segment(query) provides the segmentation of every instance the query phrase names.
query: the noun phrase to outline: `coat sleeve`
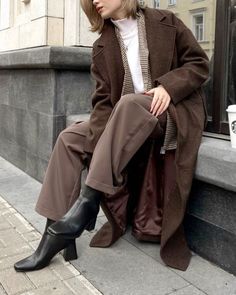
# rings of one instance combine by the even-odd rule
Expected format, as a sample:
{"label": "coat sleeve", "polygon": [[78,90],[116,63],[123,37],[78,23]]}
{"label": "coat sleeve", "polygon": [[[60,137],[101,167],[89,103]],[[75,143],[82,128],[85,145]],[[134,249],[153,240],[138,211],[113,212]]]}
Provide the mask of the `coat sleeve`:
{"label": "coat sleeve", "polygon": [[92,153],[95,147],[97,142],[101,135],[105,127],[113,108],[110,97],[111,95],[110,87],[101,74],[98,70],[95,63],[94,64],[94,60],[91,65],[91,74],[95,80],[96,84],[95,90],[92,96],[92,111],[90,117],[89,126],[89,130],[86,138],[84,150],[87,152]]}
{"label": "coat sleeve", "polygon": [[185,26],[181,20],[173,16],[177,28],[176,37],[176,48],[178,63],[178,67],[174,69],[163,75],[156,80],[157,84],[161,84],[167,91],[171,97],[173,103],[176,104],[199,88],[208,77],[209,71],[208,58],[204,51],[200,46],[190,30]]}

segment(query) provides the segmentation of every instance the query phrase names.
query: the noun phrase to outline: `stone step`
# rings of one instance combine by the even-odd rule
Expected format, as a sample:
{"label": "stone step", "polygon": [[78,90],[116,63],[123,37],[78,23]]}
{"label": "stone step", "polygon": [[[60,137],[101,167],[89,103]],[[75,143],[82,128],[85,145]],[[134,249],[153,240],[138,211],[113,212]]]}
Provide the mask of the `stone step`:
{"label": "stone step", "polygon": [[76,114],[67,116],[66,121],[66,125],[67,127],[72,124],[76,122],[83,121],[88,121],[90,116],[90,113],[85,113],[81,114]]}

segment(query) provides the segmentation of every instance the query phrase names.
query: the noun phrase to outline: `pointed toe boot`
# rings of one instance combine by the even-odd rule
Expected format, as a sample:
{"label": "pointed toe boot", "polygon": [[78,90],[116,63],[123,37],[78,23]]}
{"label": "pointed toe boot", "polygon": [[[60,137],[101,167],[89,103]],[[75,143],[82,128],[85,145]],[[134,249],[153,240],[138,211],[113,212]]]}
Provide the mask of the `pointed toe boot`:
{"label": "pointed toe boot", "polygon": [[48,226],[54,222],[53,220],[47,219],[46,227],[38,247],[35,252],[31,255],[15,263],[14,267],[16,271],[20,272],[24,272],[38,270],[43,268],[48,265],[53,257],[60,251],[64,248],[64,252],[63,256],[66,261],[70,260],[77,259],[77,254],[76,249],[75,240],[66,240],[62,238],[58,237],[53,237],[48,234],[47,231]]}

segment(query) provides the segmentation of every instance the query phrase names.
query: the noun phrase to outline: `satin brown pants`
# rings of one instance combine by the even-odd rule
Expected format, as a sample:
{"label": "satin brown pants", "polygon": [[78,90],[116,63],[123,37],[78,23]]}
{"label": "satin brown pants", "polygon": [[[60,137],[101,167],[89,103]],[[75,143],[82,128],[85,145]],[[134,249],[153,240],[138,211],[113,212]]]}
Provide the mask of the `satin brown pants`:
{"label": "satin brown pants", "polygon": [[[120,189],[124,183],[123,173],[124,169],[130,160],[151,134],[156,134],[163,138],[166,116],[162,116],[163,120],[159,120],[149,112],[152,98],[146,95],[136,94],[130,94],[121,97],[121,98],[114,108],[105,129],[100,138],[93,153],[92,159],[85,183],[95,189],[111,195],[116,193]],[[71,125],[60,133],[53,150],[44,179],[36,207],[36,211],[40,214],[50,219],[57,220],[65,214],[73,204],[79,195],[81,187],[81,178],[82,172],[86,167],[88,158],[83,149],[89,124],[88,122],[79,122]]]}

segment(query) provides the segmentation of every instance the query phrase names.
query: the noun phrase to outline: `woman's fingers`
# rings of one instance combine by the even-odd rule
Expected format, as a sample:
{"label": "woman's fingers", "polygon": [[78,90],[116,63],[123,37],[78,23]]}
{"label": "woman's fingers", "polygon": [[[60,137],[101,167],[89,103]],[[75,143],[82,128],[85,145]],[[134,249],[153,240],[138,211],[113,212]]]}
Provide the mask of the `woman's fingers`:
{"label": "woman's fingers", "polygon": [[151,105],[150,111],[153,115],[157,116],[162,114],[168,107],[170,102],[170,97],[168,93],[164,88],[163,86],[157,86],[159,87],[150,90],[147,94],[152,93],[154,94],[153,99]]}
{"label": "woman's fingers", "polygon": [[164,98],[163,96],[159,96],[154,99],[153,100],[153,107],[151,113],[154,115],[156,115],[159,109],[160,109],[164,102]]}
{"label": "woman's fingers", "polygon": [[158,105],[154,110],[153,115],[158,116],[162,114],[167,108],[169,104],[163,100],[162,100],[159,107]]}
{"label": "woman's fingers", "polygon": [[150,112],[153,113],[154,109],[156,106],[156,105],[160,106],[161,100],[160,102],[160,98],[162,95],[161,89],[162,88],[158,87],[151,90],[153,90],[152,94],[153,92],[153,99],[151,105]]}

